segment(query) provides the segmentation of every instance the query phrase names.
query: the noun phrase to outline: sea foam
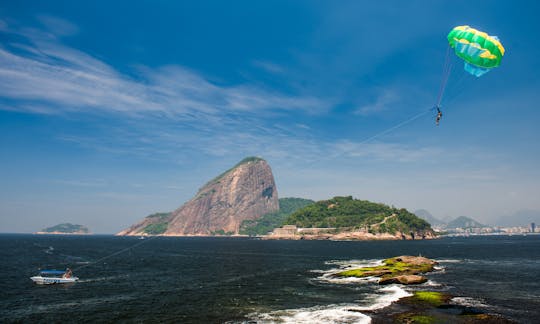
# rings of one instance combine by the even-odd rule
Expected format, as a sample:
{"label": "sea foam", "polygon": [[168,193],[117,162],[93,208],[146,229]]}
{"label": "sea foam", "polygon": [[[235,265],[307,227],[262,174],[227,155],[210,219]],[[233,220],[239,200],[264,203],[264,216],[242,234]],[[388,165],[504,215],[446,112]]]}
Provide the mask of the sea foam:
{"label": "sea foam", "polygon": [[362,278],[354,277],[336,277],[335,274],[350,269],[360,268],[367,267],[373,267],[378,266],[383,264],[383,260],[377,259],[378,260],[373,259],[369,260],[349,260],[345,261],[341,260],[334,260],[325,262],[325,264],[337,266],[337,268],[333,268],[326,270],[314,270],[310,272],[322,274],[314,280],[336,284],[366,283],[373,282],[378,282],[379,278],[375,277],[366,277]]}
{"label": "sea foam", "polygon": [[371,311],[383,308],[389,306],[400,299],[405,297],[412,296],[412,294],[397,285],[390,285],[377,290],[377,293],[371,295],[371,299],[367,305],[356,308],[360,311]]}
{"label": "sea foam", "polygon": [[264,323],[274,323],[276,322],[283,323],[357,323],[364,324],[371,323],[371,318],[355,309],[356,305],[346,304],[342,304],[338,305],[316,306],[314,307],[276,311],[264,314],[258,314],[253,317],[254,320]]}
{"label": "sea foam", "polygon": [[380,288],[363,300],[359,301],[359,304],[345,304],[317,306],[305,308],[282,310],[259,314],[252,314],[250,318],[259,322],[266,323],[363,323],[371,323],[371,317],[362,312],[371,311],[383,308],[404,297],[413,295],[397,285],[392,285],[386,287]]}

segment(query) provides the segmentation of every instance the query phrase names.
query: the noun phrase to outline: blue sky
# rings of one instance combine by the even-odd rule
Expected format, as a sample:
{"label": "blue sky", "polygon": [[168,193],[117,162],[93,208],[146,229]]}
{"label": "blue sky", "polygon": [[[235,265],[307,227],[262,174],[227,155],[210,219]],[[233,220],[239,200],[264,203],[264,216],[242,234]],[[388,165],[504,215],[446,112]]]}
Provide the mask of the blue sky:
{"label": "blue sky", "polygon": [[[540,28],[536,15],[540,7],[535,1],[500,1],[492,3],[461,1],[379,1],[370,4],[353,1],[117,1],[112,3],[103,1],[3,1],[0,6],[0,232],[31,232],[62,222],[82,223],[97,233],[114,233],[155,211],[171,211],[193,196],[204,183],[249,155],[265,157],[273,169],[280,197],[324,199],[337,195],[348,195],[415,210],[423,207],[440,219],[467,215],[487,223],[520,210],[540,210],[539,125],[540,43],[535,40]],[[447,47],[446,36],[451,28],[465,23],[499,37],[507,50],[500,67],[477,79],[465,73],[458,58],[453,58],[454,67],[442,102],[444,114],[440,127],[435,126],[433,113],[427,111],[436,101]]]}

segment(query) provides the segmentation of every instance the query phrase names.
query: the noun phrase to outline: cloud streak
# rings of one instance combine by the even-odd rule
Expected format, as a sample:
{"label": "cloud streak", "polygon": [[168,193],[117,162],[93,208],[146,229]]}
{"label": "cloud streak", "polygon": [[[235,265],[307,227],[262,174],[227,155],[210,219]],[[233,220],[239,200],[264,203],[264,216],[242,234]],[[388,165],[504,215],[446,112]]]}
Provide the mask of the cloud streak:
{"label": "cloud streak", "polygon": [[[76,49],[63,45],[57,35],[34,29],[25,29],[15,30],[4,24],[2,30],[7,34],[20,36],[24,41],[3,44],[0,48],[0,97],[10,101],[11,105],[3,105],[5,109],[42,113],[75,112],[93,112],[98,111],[131,114],[149,113],[158,112],[176,116],[190,114],[219,115],[226,113],[254,113],[271,110],[326,110],[330,106],[324,100],[311,96],[285,94],[246,84],[240,84],[229,86],[218,86],[197,73],[179,65],[162,66],[158,68],[138,67],[134,72],[135,77],[121,73],[103,61]],[[63,26],[69,26],[68,30],[69,34],[76,32],[76,26],[52,17],[45,16],[40,19],[56,32]]]}
{"label": "cloud streak", "polygon": [[373,103],[358,108],[355,112],[356,113],[364,116],[377,113],[382,112],[388,109],[392,104],[396,104],[400,99],[399,95],[394,91],[387,89],[382,90]]}

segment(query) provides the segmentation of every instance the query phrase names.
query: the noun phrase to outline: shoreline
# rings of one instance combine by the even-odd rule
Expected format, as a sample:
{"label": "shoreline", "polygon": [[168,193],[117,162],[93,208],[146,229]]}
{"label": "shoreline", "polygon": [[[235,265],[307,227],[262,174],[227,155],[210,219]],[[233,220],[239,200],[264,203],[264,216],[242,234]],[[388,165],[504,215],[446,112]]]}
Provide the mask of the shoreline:
{"label": "shoreline", "polygon": [[111,234],[115,236],[136,237],[198,237],[205,238],[203,237],[212,238],[250,238],[256,240],[308,240],[331,241],[389,241],[412,240],[431,240],[438,239],[438,236],[430,235],[429,237],[412,239],[410,235],[405,235],[406,239],[401,236],[389,234],[364,234],[338,233],[340,234],[324,235],[265,235],[253,236],[237,234],[239,235],[217,235],[195,234],[161,234],[157,235],[139,234]]}
{"label": "shoreline", "polygon": [[91,233],[73,232],[75,233],[57,232],[46,232],[38,231],[30,234],[39,235],[96,235],[92,233]]}

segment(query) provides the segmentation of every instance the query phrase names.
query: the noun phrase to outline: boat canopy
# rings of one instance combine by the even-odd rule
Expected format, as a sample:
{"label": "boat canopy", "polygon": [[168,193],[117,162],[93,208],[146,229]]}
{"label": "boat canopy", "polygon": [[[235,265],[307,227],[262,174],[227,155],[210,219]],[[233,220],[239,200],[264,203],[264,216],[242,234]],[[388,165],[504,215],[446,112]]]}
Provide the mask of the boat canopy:
{"label": "boat canopy", "polygon": [[66,271],[56,270],[44,270],[40,271],[40,274],[49,275],[62,275],[66,273]]}

